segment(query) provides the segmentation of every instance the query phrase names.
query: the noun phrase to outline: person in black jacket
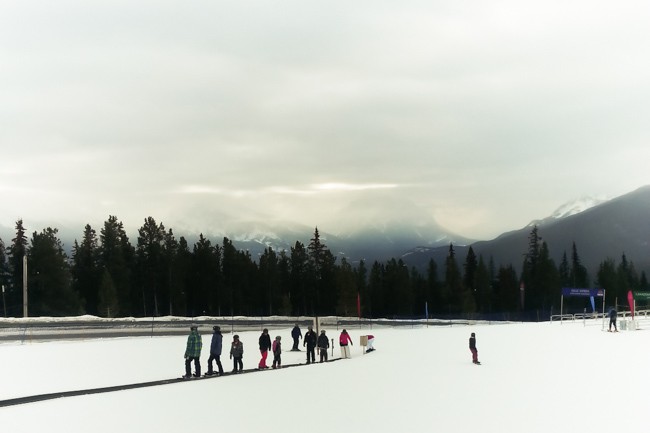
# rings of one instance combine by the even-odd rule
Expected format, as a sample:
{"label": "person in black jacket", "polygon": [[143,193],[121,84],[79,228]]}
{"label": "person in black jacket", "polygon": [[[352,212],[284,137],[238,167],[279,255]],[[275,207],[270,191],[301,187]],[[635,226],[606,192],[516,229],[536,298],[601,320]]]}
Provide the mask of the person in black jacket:
{"label": "person in black jacket", "polygon": [[307,347],[307,364],[315,362],[315,349],[317,340],[317,336],[313,329],[310,325],[307,332],[304,336],[303,345]]}
{"label": "person in black jacket", "polygon": [[291,350],[294,351],[299,351],[299,340],[302,336],[302,333],[300,329],[298,324],[296,323],[291,333],[293,340],[293,346]]}
{"label": "person in black jacket", "polygon": [[474,364],[481,364],[478,360],[478,352],[476,346],[476,340],[475,333],[471,333],[471,335],[469,341],[469,348],[472,354],[472,360]]}
{"label": "person in black jacket", "polygon": [[272,346],[271,340],[267,329],[265,328],[259,339],[259,347],[261,355],[261,359],[258,365],[258,369],[267,369],[266,361],[268,353]]}
{"label": "person in black jacket", "polygon": [[618,332],[617,327],[616,321],[617,319],[617,312],[615,308],[611,308],[609,312],[610,321],[609,324],[608,332],[611,332],[612,324],[614,327],[614,332]]}
{"label": "person in black jacket", "polygon": [[320,362],[321,363],[328,360],[328,350],[330,346],[329,340],[326,334],[326,330],[321,330],[321,334],[319,336],[317,340],[317,345],[319,350]]}

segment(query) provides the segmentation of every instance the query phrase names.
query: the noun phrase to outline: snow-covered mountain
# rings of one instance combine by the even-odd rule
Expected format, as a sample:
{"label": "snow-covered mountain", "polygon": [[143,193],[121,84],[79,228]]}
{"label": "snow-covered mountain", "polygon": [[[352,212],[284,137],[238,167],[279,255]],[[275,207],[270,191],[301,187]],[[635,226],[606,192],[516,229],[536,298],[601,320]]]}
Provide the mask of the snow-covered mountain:
{"label": "snow-covered mountain", "polygon": [[598,197],[590,196],[584,196],[565,203],[559,207],[549,216],[545,218],[531,221],[526,227],[532,227],[535,225],[542,226],[583,212],[608,201],[610,199],[602,195]]}
{"label": "snow-covered mountain", "polygon": [[[547,244],[552,258],[559,264],[563,253],[570,252],[574,243],[578,249],[582,263],[586,266],[593,277],[597,271],[599,264],[607,258],[620,260],[622,254],[626,255],[627,260],[634,262],[637,270],[650,270],[650,186],[645,186],[625,195],[601,202],[597,199],[582,199],[562,207],[550,217],[532,223],[524,228],[505,233],[493,240],[475,242],[471,246],[475,254],[492,259],[496,265],[512,265],[517,269],[521,264],[523,255],[527,251],[531,225],[538,224],[539,234]],[[433,258],[440,267],[448,253],[447,248],[436,248],[414,249],[404,257],[408,264],[422,268]],[[464,260],[468,247],[454,245],[458,260]]]}

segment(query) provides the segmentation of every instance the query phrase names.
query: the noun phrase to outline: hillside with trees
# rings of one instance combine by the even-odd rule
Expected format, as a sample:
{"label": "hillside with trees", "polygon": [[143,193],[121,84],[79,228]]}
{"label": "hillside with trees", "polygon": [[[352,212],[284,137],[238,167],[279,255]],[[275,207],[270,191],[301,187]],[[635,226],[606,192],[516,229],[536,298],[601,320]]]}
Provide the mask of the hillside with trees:
{"label": "hillside with trees", "polygon": [[[638,272],[624,254],[616,261],[605,251],[596,275],[590,275],[583,264],[576,243],[558,264],[549,255],[549,246],[535,225],[528,235],[526,252],[519,263],[495,264],[494,258],[476,254],[471,245],[460,258],[453,244],[449,245],[442,267],[431,258],[424,272],[398,258],[367,264],[363,261],[353,264],[344,258],[338,259],[321,239],[318,228],[306,244],[298,240],[288,251],[276,251],[269,247],[257,258],[238,248],[226,236],[218,243],[201,235],[193,245],[151,217],[145,219],[134,242],[128,238],[122,222],[110,215],[98,232],[88,224],[83,228],[80,241],[75,240],[70,258],[64,251],[57,229],[48,227],[27,237],[22,220],[15,223],[15,236],[8,245],[0,239],[0,276],[3,287],[4,316],[21,317],[23,309],[23,256],[27,259],[29,316],[56,316],[90,314],[104,317],[199,316],[335,315],[373,317],[425,317],[460,317],[546,320],[552,311],[558,312],[561,287],[603,287],[607,289],[606,304],[611,305],[623,299],[628,290],[649,290],[645,272]],[[585,306],[584,300],[570,300],[567,307],[581,311]]]}

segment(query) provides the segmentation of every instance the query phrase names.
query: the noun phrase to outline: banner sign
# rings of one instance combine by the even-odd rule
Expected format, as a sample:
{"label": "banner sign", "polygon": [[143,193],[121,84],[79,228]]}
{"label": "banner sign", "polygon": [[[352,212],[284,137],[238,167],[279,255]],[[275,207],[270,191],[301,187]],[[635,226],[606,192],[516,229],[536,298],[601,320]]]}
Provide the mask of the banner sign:
{"label": "banner sign", "polygon": [[630,307],[631,315],[632,313],[632,318],[634,318],[635,311],[634,310],[634,306],[635,306],[633,293],[630,289],[630,291],[628,291],[628,302]]}
{"label": "banner sign", "polygon": [[604,290],[595,288],[594,289],[586,288],[562,288],[562,296],[574,296],[597,297],[604,297]]}

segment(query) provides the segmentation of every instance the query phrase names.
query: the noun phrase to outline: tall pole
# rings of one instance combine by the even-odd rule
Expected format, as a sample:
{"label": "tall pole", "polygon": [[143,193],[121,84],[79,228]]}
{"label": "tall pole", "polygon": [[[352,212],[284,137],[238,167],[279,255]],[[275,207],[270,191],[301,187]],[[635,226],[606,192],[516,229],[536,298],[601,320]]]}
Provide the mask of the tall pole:
{"label": "tall pole", "polygon": [[6,319],[7,315],[6,310],[5,291],[5,287],[6,286],[2,285],[2,292],[3,304],[4,316]]}
{"label": "tall pole", "polygon": [[28,317],[28,301],[27,280],[27,258],[25,254],[23,257],[23,317]]}

